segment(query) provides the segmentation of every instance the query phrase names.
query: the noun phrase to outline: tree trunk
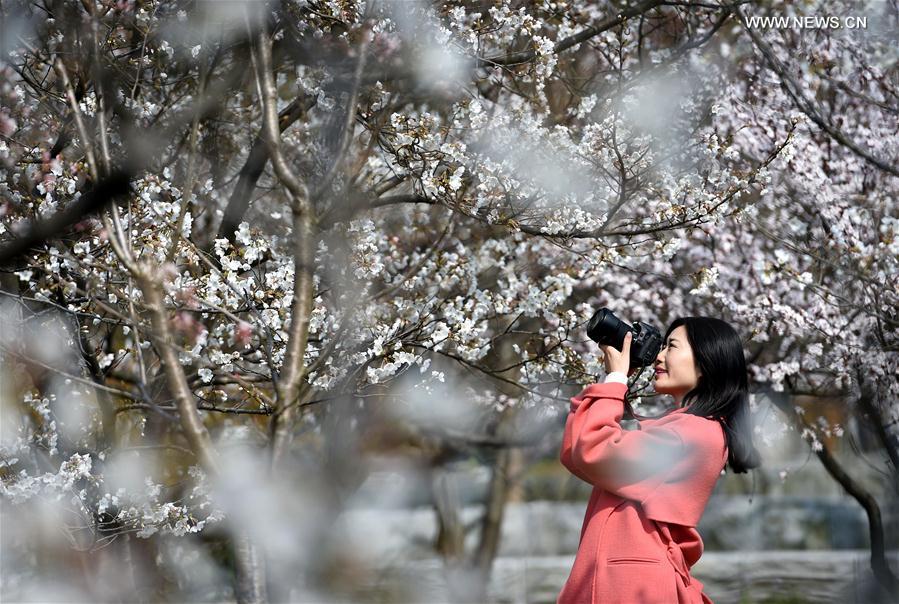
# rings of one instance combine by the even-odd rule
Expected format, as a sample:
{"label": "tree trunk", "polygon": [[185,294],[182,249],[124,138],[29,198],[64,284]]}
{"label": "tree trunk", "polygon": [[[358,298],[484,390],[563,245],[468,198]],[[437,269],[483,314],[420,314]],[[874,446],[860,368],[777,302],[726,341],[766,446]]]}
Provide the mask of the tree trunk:
{"label": "tree trunk", "polygon": [[893,478],[891,485],[899,496],[899,443],[895,434],[890,432],[885,425],[885,420],[877,405],[875,404],[876,394],[869,385],[860,369],[856,369],[856,375],[860,388],[860,395],[858,399],[858,405],[863,414],[859,414],[860,419],[868,422],[883,446],[891,462],[888,466]]}
{"label": "tree trunk", "polygon": [[432,482],[435,509],[437,514],[438,526],[438,531],[436,543],[436,551],[448,562],[460,562],[464,557],[464,531],[459,512],[460,504],[456,482],[456,478],[441,468],[436,468],[433,473]]}
{"label": "tree trunk", "polygon": [[241,604],[265,604],[268,600],[266,585],[266,578],[264,557],[261,549],[244,531],[236,532],[233,538],[235,557],[236,572],[235,591],[237,601]]}
{"label": "tree trunk", "polygon": [[509,478],[517,449],[502,449],[498,453],[491,473],[491,477],[484,515],[482,519],[479,544],[474,556],[474,568],[476,572],[478,593],[475,601],[486,601],[488,587],[493,564],[499,549],[505,506],[511,491]]}
{"label": "tree trunk", "polygon": [[[887,595],[899,593],[899,581],[888,565],[885,554],[884,532],[880,508],[875,498],[858,482],[845,471],[824,443],[821,443],[821,449],[815,452],[827,471],[864,509],[868,518],[871,547],[871,568],[876,579]],[[806,428],[814,432],[814,428],[807,423],[802,416],[795,411],[789,393],[768,392],[770,399],[794,424],[800,433]]]}

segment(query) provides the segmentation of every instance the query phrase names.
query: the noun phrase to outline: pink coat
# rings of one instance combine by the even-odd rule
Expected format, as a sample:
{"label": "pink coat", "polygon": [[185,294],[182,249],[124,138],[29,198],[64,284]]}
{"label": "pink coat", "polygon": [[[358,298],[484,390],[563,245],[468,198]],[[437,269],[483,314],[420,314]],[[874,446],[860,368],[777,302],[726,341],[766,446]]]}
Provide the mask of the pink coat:
{"label": "pink coat", "polygon": [[648,603],[711,604],[711,600],[702,592],[703,584],[689,573],[703,551],[703,543],[695,528],[727,460],[726,438],[720,422],[684,413],[680,407],[659,418],[641,421],[639,430],[625,431],[618,425],[624,414],[624,400],[628,385],[613,382],[590,385],[572,399],[561,450],[560,461],[574,474],[594,486],[585,515],[579,546],[570,575],[558,598],[557,604],[643,604]]}

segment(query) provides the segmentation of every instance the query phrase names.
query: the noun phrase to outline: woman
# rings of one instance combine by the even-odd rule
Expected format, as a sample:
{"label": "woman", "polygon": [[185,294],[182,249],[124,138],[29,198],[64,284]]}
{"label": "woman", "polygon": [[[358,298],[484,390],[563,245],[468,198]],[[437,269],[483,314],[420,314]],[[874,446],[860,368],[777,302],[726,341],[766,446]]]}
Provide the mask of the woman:
{"label": "woman", "polygon": [[559,596],[557,604],[636,604],[647,603],[712,604],[701,583],[689,573],[703,551],[703,542],[695,529],[716,483],[728,463],[734,472],[742,473],[760,465],[758,454],[752,443],[746,364],[739,336],[727,322],[710,317],[686,317],[675,320],[667,329],[655,366],[655,391],[673,396],[677,407],[658,418],[641,418],[639,430],[625,431],[620,427],[628,385],[631,334],[626,337],[621,352],[610,346],[601,346],[607,373],[604,383],[590,385],[572,399],[559,458],[572,473],[593,485],[573,569]]}

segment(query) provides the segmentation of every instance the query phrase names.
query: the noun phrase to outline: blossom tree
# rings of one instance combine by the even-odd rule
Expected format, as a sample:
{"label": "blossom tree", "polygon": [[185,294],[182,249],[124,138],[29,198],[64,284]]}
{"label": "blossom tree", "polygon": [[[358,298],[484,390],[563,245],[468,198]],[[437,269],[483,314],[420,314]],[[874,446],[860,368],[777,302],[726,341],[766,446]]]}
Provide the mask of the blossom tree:
{"label": "blossom tree", "polygon": [[[87,1],[5,5],[0,121],[3,402],[2,494],[18,527],[4,543],[4,593],[14,597],[82,599],[136,593],[147,600],[207,597],[212,585],[229,585],[241,602],[262,602],[299,593],[325,599],[357,580],[333,580],[349,555],[328,534],[379,456],[408,444],[428,472],[471,451],[489,460],[493,473],[477,553],[466,554],[456,498],[439,479],[430,486],[441,530],[436,548],[464,579],[451,584],[459,599],[483,599],[498,541],[512,448],[544,457],[558,445],[558,414],[578,387],[601,379],[601,359],[582,331],[593,310],[607,304],[626,318],[664,323],[682,314],[723,315],[743,332],[757,390],[781,402],[785,425],[802,429],[832,473],[879,518],[876,501],[844,475],[814,434],[842,428],[804,419],[784,397],[797,393],[844,397],[878,429],[895,478],[897,455],[895,68],[888,32],[768,31],[750,26],[753,3],[630,1],[599,3],[285,1],[277,4]],[[881,584],[896,582],[883,561],[882,528],[872,519],[872,562]],[[641,375],[634,404],[652,411],[664,404]],[[36,562],[29,552],[58,546],[74,554]],[[828,2],[836,14],[852,3]],[[46,535],[37,526],[65,527]]]}

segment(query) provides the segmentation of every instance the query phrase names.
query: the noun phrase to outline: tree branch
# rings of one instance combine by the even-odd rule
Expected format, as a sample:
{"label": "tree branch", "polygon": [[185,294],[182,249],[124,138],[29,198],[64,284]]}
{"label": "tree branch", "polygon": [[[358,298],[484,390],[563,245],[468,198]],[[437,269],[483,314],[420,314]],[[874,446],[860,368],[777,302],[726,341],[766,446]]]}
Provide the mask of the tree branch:
{"label": "tree branch", "polygon": [[182,428],[189,443],[207,471],[214,475],[220,471],[216,453],[209,434],[198,411],[196,401],[190,388],[183,368],[174,349],[174,336],[165,309],[160,275],[142,274],[137,276],[150,316],[153,330],[149,335],[154,342],[161,360],[168,387],[175,400],[179,413]]}
{"label": "tree branch", "polygon": [[[269,153],[267,144],[264,138],[264,133],[260,132],[255,141],[244,165],[241,169],[237,183],[234,187],[217,234],[217,238],[226,238],[233,241],[235,232],[248,209],[252,193],[269,160]],[[283,132],[304,115],[316,104],[317,98],[311,95],[303,95],[293,101],[278,114],[278,130]]]}
{"label": "tree branch", "polygon": [[[886,561],[882,516],[879,505],[874,497],[841,466],[827,446],[822,441],[820,450],[814,452],[827,471],[864,509],[868,518],[871,549],[871,568],[879,584],[889,593],[899,593],[899,582]],[[799,427],[814,432],[814,428],[793,408],[789,396],[777,396],[778,393],[772,393],[771,401]]]}
{"label": "tree branch", "polygon": [[314,217],[306,186],[290,170],[281,152],[276,107],[277,93],[272,68],[271,51],[271,40],[264,26],[258,33],[258,61],[254,52],[252,56],[263,106],[264,137],[267,143],[273,167],[279,180],[287,189],[292,202],[294,250],[294,283],[290,325],[284,360],[278,381],[277,398],[279,408],[273,416],[270,426],[272,441],[272,469],[277,470],[286,456],[292,439],[293,422],[299,407],[291,403],[297,398],[300,385],[305,375],[304,360],[311,314],[313,307]]}
{"label": "tree branch", "polygon": [[817,112],[811,102],[807,99],[800,86],[778,59],[773,50],[754,29],[750,27],[740,7],[734,7],[748,35],[770,65],[775,73],[779,76],[783,88],[793,100],[796,107],[837,142],[879,169],[895,176],[899,176],[899,168],[889,164],[862,148],[841,131],[826,120]]}
{"label": "tree branch", "polygon": [[[607,18],[598,24],[566,38],[555,44],[553,51],[557,54],[582,43],[596,36],[621,24],[631,17],[639,15],[663,4],[663,0],[645,0],[645,1],[614,16]],[[527,50],[499,56],[480,58],[476,62],[477,67],[489,67],[520,64],[534,60],[537,56],[536,50]]]}
{"label": "tree branch", "polygon": [[80,221],[87,216],[101,210],[114,200],[124,197],[131,192],[130,175],[121,171],[115,171],[94,185],[91,189],[50,218],[32,225],[26,233],[0,249],[0,267],[26,253],[35,246],[59,236],[70,226]]}

